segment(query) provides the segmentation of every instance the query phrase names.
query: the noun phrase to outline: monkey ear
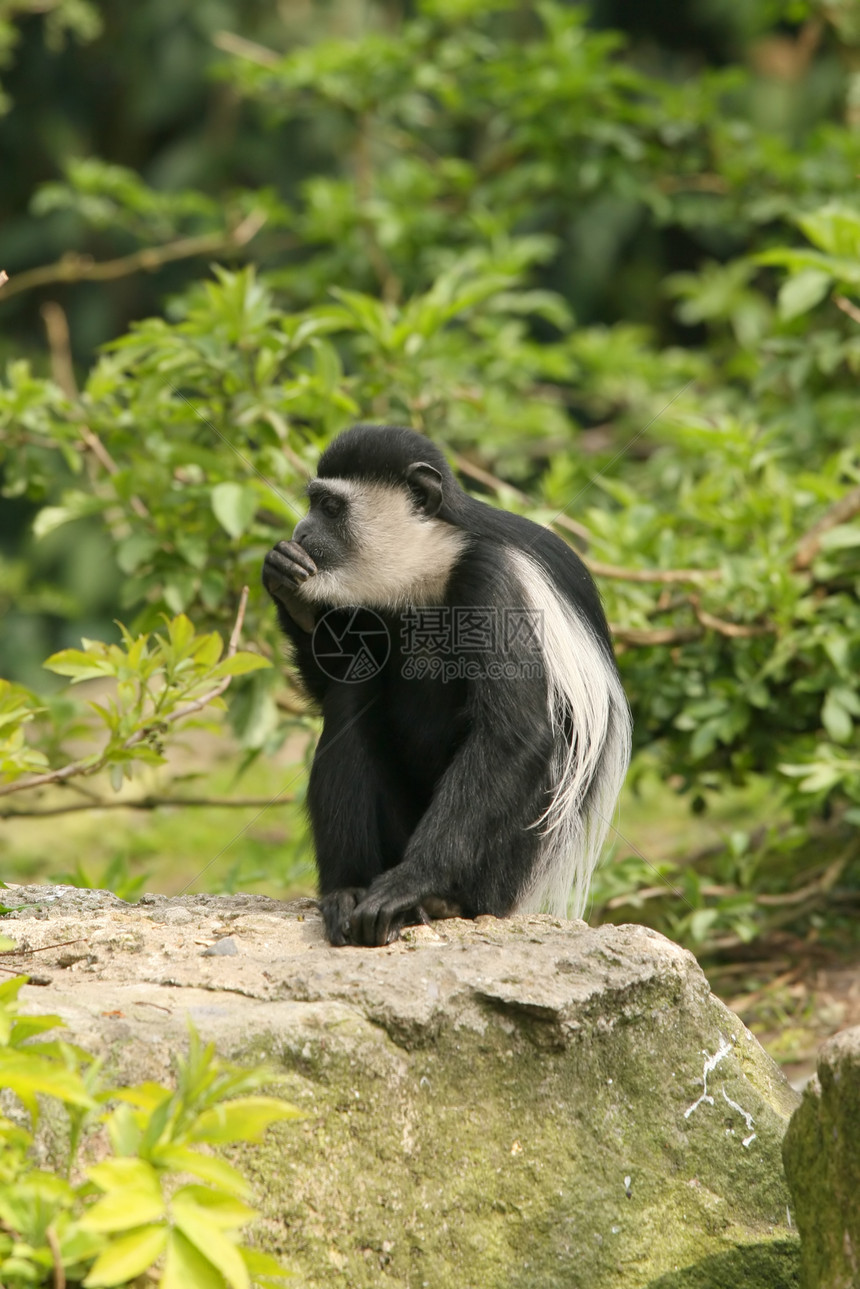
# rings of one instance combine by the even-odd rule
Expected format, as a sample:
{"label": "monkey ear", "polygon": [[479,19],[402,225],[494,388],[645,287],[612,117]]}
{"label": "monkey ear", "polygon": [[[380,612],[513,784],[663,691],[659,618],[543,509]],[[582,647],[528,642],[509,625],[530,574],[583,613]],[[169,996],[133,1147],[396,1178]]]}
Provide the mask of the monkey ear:
{"label": "monkey ear", "polygon": [[426,517],[434,517],[441,508],[443,500],[442,475],[436,468],[426,463],[419,462],[411,464],[406,471],[406,482],[414,499]]}

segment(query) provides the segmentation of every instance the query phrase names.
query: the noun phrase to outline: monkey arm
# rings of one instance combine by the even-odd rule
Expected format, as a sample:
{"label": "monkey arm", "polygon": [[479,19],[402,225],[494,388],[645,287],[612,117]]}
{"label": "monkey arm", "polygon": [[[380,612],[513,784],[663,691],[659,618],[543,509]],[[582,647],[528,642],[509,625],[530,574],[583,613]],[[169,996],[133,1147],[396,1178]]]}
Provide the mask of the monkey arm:
{"label": "monkey arm", "polygon": [[329,680],[321,670],[314,656],[312,645],[312,636],[315,625],[314,610],[300,597],[300,587],[317,572],[315,563],[303,548],[293,541],[281,541],[266,554],[262,577],[264,587],[275,602],[281,628],[293,646],[293,656],[309,696],[318,702],[322,702],[329,687]]}
{"label": "monkey arm", "polygon": [[456,905],[465,916],[508,914],[527,888],[539,848],[539,829],[530,827],[545,809],[554,737],[547,712],[543,678],[475,682],[471,697],[472,729],[438,783],[431,802],[411,836],[403,861],[375,879],[349,919],[349,940],[355,944],[380,945],[395,938],[404,924],[421,920],[421,910]]}
{"label": "monkey arm", "polygon": [[[298,594],[299,588],[317,572],[317,566],[304,549],[295,541],[281,541],[267,553],[264,563],[262,579],[265,588],[280,607],[285,609],[291,622],[296,624],[305,633],[313,632],[314,618],[312,609]],[[285,627],[289,635],[294,634]]]}
{"label": "monkey arm", "polygon": [[312,766],[308,791],[308,806],[314,833],[320,892],[319,905],[324,919],[327,937],[334,946],[347,943],[350,916],[366,895],[368,883],[403,854],[413,822],[405,817],[401,797],[388,769],[372,751],[366,720],[378,698],[374,687],[356,686],[347,688],[334,686],[324,704],[325,723]]}

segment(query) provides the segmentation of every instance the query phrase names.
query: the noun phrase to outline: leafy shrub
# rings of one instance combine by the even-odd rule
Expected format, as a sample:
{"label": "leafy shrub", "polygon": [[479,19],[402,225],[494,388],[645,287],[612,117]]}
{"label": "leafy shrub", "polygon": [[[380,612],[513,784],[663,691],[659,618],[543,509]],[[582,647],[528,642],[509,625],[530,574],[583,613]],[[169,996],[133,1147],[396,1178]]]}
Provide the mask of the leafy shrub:
{"label": "leafy shrub", "polygon": [[[240,1242],[240,1230],[256,1217],[248,1202],[250,1188],[241,1173],[216,1152],[225,1143],[258,1140],[269,1125],[299,1117],[296,1108],[257,1090],[278,1077],[267,1068],[242,1069],[223,1061],[190,1030],[188,1056],[176,1060],[176,1089],[153,1083],[116,1087],[104,1075],[100,1062],[58,1036],[65,1023],[57,1016],[22,1012],[18,996],[26,976],[0,983],[0,1081],[6,1096],[0,1122],[0,1280],[7,1289],[78,1283],[89,1289],[127,1284],[142,1276],[166,1289],[250,1289],[251,1284],[276,1284],[289,1274],[273,1257]],[[42,1108],[54,1118],[63,1108],[68,1125],[64,1157],[56,1170],[41,1169],[32,1158],[33,1134]],[[12,1094],[26,1113],[12,1111]]]}

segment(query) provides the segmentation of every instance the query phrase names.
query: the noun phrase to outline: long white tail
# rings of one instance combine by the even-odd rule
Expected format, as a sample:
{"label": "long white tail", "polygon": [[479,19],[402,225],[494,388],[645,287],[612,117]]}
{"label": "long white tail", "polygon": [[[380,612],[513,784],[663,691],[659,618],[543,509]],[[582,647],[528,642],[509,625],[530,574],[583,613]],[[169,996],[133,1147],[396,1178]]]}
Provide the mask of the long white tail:
{"label": "long white tail", "polygon": [[628,704],[616,671],[604,647],[581,617],[562,599],[539,563],[524,552],[510,551],[511,562],[524,593],[526,604],[541,617],[549,715],[556,739],[552,768],[553,794],[545,812],[531,825],[541,829],[542,847],[534,881],[518,905],[521,912],[544,908],[559,916],[581,916],[586,906],[590,884],[629,764],[632,726]]}

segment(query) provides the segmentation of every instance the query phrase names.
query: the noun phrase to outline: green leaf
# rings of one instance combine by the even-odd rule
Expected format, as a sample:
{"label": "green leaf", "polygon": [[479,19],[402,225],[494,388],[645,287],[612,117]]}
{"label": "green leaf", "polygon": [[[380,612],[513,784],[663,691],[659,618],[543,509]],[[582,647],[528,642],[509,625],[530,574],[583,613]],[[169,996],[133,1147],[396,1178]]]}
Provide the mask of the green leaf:
{"label": "green leaf", "polygon": [[196,1119],[191,1134],[192,1140],[206,1142],[210,1144],[222,1144],[239,1140],[258,1141],[269,1126],[276,1122],[303,1118],[302,1112],[295,1107],[273,1097],[251,1096],[232,1100],[205,1111]]}
{"label": "green leaf", "polygon": [[149,1081],[118,1090],[115,1094],[115,1098],[150,1112],[172,1095],[168,1088],[153,1081]]}
{"label": "green leaf", "polygon": [[180,660],[188,655],[195,636],[194,625],[185,613],[181,613],[167,623],[169,638],[175,661]]}
{"label": "green leaf", "polygon": [[124,1231],[136,1226],[156,1221],[165,1216],[165,1205],[161,1195],[156,1199],[151,1193],[130,1186],[99,1200],[87,1211],[81,1221],[85,1229],[105,1233]]}
{"label": "green leaf", "polygon": [[97,654],[74,649],[67,649],[51,655],[43,665],[58,674],[72,677],[76,683],[81,680],[113,675],[116,673],[116,666],[106,657],[99,658]]}
{"label": "green leaf", "polygon": [[276,1279],[292,1278],[297,1274],[282,1266],[273,1256],[258,1249],[241,1246],[240,1253],[250,1274],[255,1280],[262,1277]]}
{"label": "green leaf", "polygon": [[249,1198],[252,1189],[241,1173],[235,1167],[219,1157],[178,1145],[155,1148],[152,1158],[158,1165],[175,1171],[187,1173],[215,1186],[239,1198]]}
{"label": "green leaf", "polygon": [[198,1205],[190,1201],[180,1192],[175,1196],[172,1208],[174,1221],[177,1227],[193,1246],[217,1268],[232,1289],[250,1289],[250,1279],[245,1265],[235,1243],[223,1233],[219,1225]]}
{"label": "green leaf", "polygon": [[860,213],[852,208],[837,202],[832,202],[798,218],[797,222],[809,240],[821,250],[831,255],[842,256],[855,259],[860,258]]}
{"label": "green leaf", "polygon": [[146,532],[136,532],[127,537],[117,545],[116,552],[117,562],[122,572],[129,574],[133,573],[140,565],[147,561],[159,548],[159,543],[155,537]]}
{"label": "green leaf", "polygon": [[213,678],[220,678],[226,676],[236,676],[246,674],[255,671],[270,668],[272,663],[259,655],[248,651],[241,651],[230,657],[225,659],[216,666],[211,673]]}
{"label": "green leaf", "polygon": [[28,1051],[0,1050],[0,1086],[17,1094],[26,1104],[37,1094],[52,1096],[66,1103],[89,1109],[95,1108],[96,1103],[85,1087],[79,1075],[72,1070],[66,1069]]}
{"label": "green leaf", "polygon": [[223,482],[216,485],[211,491],[211,506],[217,520],[229,535],[235,539],[241,536],[249,526],[254,515],[257,505],[256,492],[252,489],[233,482]]}
{"label": "green leaf", "polygon": [[168,1241],[168,1228],[163,1225],[146,1225],[112,1241],[98,1257],[83,1283],[87,1289],[125,1284],[145,1272],[163,1253]]}
{"label": "green leaf", "polygon": [[860,524],[840,524],[821,534],[819,544],[822,549],[832,551],[860,546]]}
{"label": "green leaf", "polygon": [[807,269],[785,280],[780,288],[778,296],[778,306],[781,317],[787,321],[807,312],[822,300],[831,285],[832,279],[830,273],[817,269]]}
{"label": "green leaf", "polygon": [[221,1289],[225,1289],[225,1279],[212,1264],[180,1230],[173,1230],[169,1237],[160,1289]]}
{"label": "green leaf", "polygon": [[234,1196],[222,1193],[212,1188],[196,1185],[187,1185],[174,1194],[172,1202],[174,1207],[179,1203],[197,1207],[220,1229],[227,1231],[236,1229],[252,1221],[258,1215],[255,1210]]}
{"label": "green leaf", "polygon": [[107,1159],[88,1168],[87,1176],[106,1192],[125,1187],[131,1187],[143,1191],[148,1191],[160,1200],[161,1190],[157,1172],[148,1162],[135,1158]]}
{"label": "green leaf", "polygon": [[87,1176],[108,1193],[87,1210],[81,1222],[86,1229],[104,1232],[120,1231],[153,1222],[165,1216],[165,1204],[157,1172],[150,1164],[141,1159],[124,1157],[104,1161],[87,1169]]}
{"label": "green leaf", "polygon": [[860,714],[860,704],[854,691],[841,686],[829,690],[823,703],[821,716],[823,725],[832,739],[837,742],[844,743],[849,741],[853,732],[853,716]]}

